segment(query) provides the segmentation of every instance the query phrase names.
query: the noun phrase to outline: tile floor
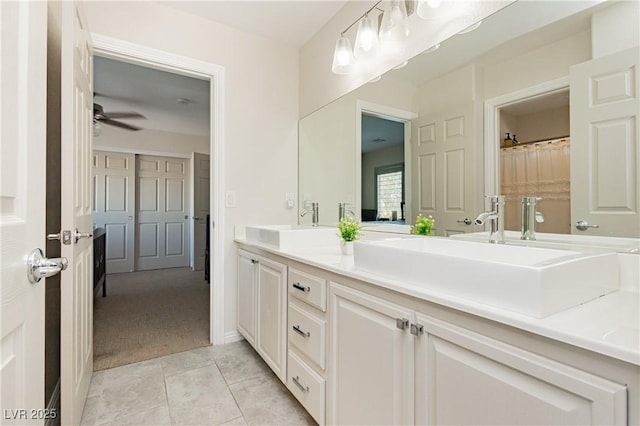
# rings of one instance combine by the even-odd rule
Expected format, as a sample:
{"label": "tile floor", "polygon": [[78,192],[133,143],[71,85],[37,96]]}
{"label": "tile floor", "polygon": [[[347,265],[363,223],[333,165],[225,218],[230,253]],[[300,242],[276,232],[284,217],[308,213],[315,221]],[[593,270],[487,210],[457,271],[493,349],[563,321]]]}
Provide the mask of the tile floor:
{"label": "tile floor", "polygon": [[202,348],[102,371],[94,372],[82,419],[82,425],[289,425],[316,425],[314,421],[246,341],[220,346]]}

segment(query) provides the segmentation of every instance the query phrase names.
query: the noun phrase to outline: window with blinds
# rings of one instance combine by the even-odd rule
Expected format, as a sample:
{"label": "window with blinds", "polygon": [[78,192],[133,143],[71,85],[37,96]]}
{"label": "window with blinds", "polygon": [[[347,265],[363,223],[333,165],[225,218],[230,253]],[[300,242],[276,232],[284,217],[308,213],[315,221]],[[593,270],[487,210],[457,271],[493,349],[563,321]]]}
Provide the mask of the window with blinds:
{"label": "window with blinds", "polygon": [[378,219],[387,219],[392,220],[394,210],[396,213],[396,218],[401,218],[401,204],[403,200],[404,186],[404,169],[403,165],[395,165],[376,168],[376,187],[377,209]]}

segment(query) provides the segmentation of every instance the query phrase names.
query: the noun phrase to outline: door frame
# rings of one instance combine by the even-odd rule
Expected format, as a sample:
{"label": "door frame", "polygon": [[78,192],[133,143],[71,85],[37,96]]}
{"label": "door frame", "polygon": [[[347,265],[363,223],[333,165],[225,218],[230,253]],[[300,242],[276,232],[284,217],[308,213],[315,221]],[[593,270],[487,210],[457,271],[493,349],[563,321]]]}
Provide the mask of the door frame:
{"label": "door frame", "polygon": [[408,214],[412,212],[413,200],[411,200],[411,142],[411,120],[418,118],[418,114],[413,112],[357,99],[355,111],[356,118],[355,129],[355,199],[353,205],[357,218],[361,220],[362,198],[362,114],[366,114],[392,121],[399,122],[404,124],[404,164],[405,184],[404,188],[405,210],[405,220],[410,217]]}
{"label": "door frame", "polygon": [[[499,194],[500,188],[500,172],[499,168],[500,144],[501,137],[499,124],[499,109],[509,105],[526,99],[569,88],[569,74],[562,77],[491,98],[485,101],[484,128],[484,181],[485,195]],[[485,197],[479,197],[480,200]]]}
{"label": "door frame", "polygon": [[210,84],[210,156],[211,160],[210,179],[211,245],[211,251],[214,255],[210,259],[211,282],[210,289],[210,342],[215,345],[225,344],[224,329],[224,210],[224,167],[225,137],[224,129],[225,117],[225,68],[220,65],[183,56],[99,34],[91,33],[95,55],[198,78],[209,80]]}

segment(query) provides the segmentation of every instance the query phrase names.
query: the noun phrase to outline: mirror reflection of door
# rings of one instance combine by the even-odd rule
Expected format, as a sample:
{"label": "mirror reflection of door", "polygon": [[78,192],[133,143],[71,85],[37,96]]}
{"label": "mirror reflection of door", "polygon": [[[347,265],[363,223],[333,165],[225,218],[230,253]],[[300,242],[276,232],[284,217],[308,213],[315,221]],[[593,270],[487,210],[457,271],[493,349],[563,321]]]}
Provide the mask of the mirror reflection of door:
{"label": "mirror reflection of door", "polygon": [[521,201],[523,197],[540,197],[536,210],[543,214],[544,222],[536,223],[536,230],[540,232],[567,234],[571,232],[570,189],[570,127],[569,88],[521,100],[500,108],[499,114],[501,135],[500,148],[500,194],[505,195],[505,230],[520,231],[521,221]]}
{"label": "mirror reflection of door", "polygon": [[403,122],[396,121],[362,113],[362,142],[361,146],[362,166],[362,187],[361,216],[363,222],[378,222],[388,224],[405,224],[405,186],[404,147],[405,137],[404,130],[405,126]]}

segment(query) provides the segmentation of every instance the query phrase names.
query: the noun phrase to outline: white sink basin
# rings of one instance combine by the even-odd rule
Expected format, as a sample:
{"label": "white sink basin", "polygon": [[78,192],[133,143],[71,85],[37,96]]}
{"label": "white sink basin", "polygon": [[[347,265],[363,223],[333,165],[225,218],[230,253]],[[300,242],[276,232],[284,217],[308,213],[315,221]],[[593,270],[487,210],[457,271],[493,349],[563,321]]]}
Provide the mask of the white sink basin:
{"label": "white sink basin", "polygon": [[[640,253],[640,239],[634,238],[611,237],[568,234],[536,233],[536,240],[520,240],[521,233],[516,231],[505,231],[505,242],[508,244],[547,248],[553,248],[563,250],[588,251],[613,251],[623,253]],[[489,232],[475,232],[450,235],[450,238],[460,240],[480,242],[488,242],[489,238]]]}
{"label": "white sink basin", "polygon": [[619,286],[617,253],[589,253],[529,247],[492,244],[452,240],[447,238],[426,237],[366,242],[356,242],[354,246],[354,265],[357,270],[378,275],[398,281],[414,284],[488,305],[513,311],[532,317],[542,318],[617,290]]}
{"label": "white sink basin", "polygon": [[282,250],[289,250],[299,248],[330,246],[338,247],[339,240],[337,227],[314,227],[306,225],[259,225],[259,226],[246,226],[246,240],[250,242],[269,245]]}

